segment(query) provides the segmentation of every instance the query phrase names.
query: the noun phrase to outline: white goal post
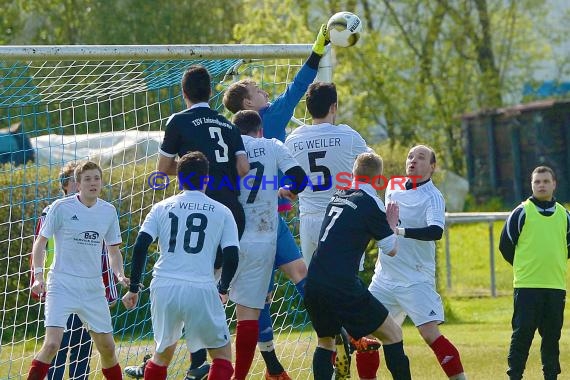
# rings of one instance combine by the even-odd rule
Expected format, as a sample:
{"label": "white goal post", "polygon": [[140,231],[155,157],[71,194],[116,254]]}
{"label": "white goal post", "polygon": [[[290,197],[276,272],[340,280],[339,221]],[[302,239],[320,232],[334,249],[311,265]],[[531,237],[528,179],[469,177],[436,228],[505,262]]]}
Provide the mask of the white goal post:
{"label": "white goal post", "polygon": [[[103,167],[105,185],[103,197],[117,207],[123,234],[123,257],[129,263],[138,227],[152,204],[174,193],[175,186],[164,191],[153,191],[146,182],[147,176],[155,169],[165,121],[173,113],[184,109],[179,83],[184,69],[193,64],[203,64],[211,72],[215,87],[211,105],[229,116],[221,103],[221,95],[230,83],[250,76],[274,98],[286,89],[311,51],[311,44],[229,45],[202,45],[0,46],[0,253],[0,302],[3,308],[1,323],[0,378],[19,378],[27,373],[30,362],[41,346],[45,330],[43,326],[43,305],[30,297],[30,254],[36,222],[43,208],[59,197],[58,171],[67,162],[89,158],[100,162]],[[310,378],[313,347],[316,341],[300,299],[293,286],[279,274],[272,306],[277,356],[292,377],[298,379]],[[121,305],[115,305],[111,311],[121,367],[140,363],[144,355],[152,352],[153,345],[147,292],[143,292],[137,309],[128,313]],[[182,341],[169,371],[169,378],[183,378],[189,362],[185,345]],[[332,54],[329,48],[320,63],[318,80],[332,81]],[[305,122],[307,117],[303,100],[288,125],[292,128]],[[260,356],[256,354],[250,378],[260,379],[266,370]],[[91,359],[91,376],[99,375],[102,366],[95,351]],[[290,214],[287,219],[295,235],[298,230],[298,215]],[[149,270],[156,257],[155,253],[150,258],[143,280],[147,286],[150,279]],[[235,324],[235,310],[229,306],[227,315],[233,332]],[[120,297],[126,289],[119,289]]]}

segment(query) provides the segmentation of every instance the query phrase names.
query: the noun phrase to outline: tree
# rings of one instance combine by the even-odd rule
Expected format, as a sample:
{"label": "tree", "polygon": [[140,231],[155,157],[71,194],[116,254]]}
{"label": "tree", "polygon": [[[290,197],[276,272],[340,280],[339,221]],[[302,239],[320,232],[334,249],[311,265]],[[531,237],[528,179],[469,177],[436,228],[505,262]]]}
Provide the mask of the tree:
{"label": "tree", "polygon": [[164,0],[159,3],[149,0],[117,0],[112,2],[96,0],[38,0],[18,1],[0,0],[9,13],[2,21],[3,33],[0,37],[4,43],[25,45],[34,44],[180,44],[225,43],[231,38],[232,26],[239,18],[241,13],[241,1],[227,2],[223,0],[195,0],[191,2]]}
{"label": "tree", "polygon": [[[371,56],[378,45],[381,63],[379,79],[360,83],[371,83],[373,91],[378,94],[382,104],[376,104],[383,112],[392,138],[405,145],[417,142],[427,142],[443,153],[445,166],[454,171],[464,173],[464,165],[461,128],[458,116],[468,111],[499,108],[521,91],[523,83],[548,49],[548,44],[543,37],[534,31],[533,26],[544,20],[545,2],[540,0],[516,1],[472,0],[400,1],[396,7],[390,0],[383,0],[382,4],[367,5],[374,10],[369,14],[383,14],[384,22],[380,26],[375,19],[367,19],[366,25],[371,25],[375,31],[366,33],[366,37],[373,35],[372,41],[365,41],[365,46],[353,54],[363,56]],[[379,38],[376,30],[380,31],[384,36]],[[538,49],[530,52],[529,45]]]}
{"label": "tree", "polygon": [[244,18],[248,22],[236,25],[234,31],[239,37],[248,36],[248,42],[311,42],[309,34],[303,39],[292,40],[281,32],[279,20],[287,20],[286,26],[295,25],[295,37],[302,37],[297,30],[303,28],[303,21],[313,26],[326,20],[326,16],[342,10],[352,11],[363,18],[365,28],[360,42],[353,48],[335,48],[335,70],[334,79],[339,89],[341,118],[366,135],[378,125],[388,130],[393,143],[408,145],[419,142],[430,144],[443,155],[444,166],[460,174],[464,174],[464,159],[459,115],[469,111],[497,108],[520,100],[522,86],[532,74],[541,60],[549,54],[555,33],[551,29],[545,33],[539,27],[546,23],[547,3],[543,0],[417,0],[383,1],[357,0],[348,1],[324,0],[314,2],[302,12],[283,9],[289,1],[263,1],[263,6],[269,10],[260,17],[258,11],[252,7],[244,7]]}

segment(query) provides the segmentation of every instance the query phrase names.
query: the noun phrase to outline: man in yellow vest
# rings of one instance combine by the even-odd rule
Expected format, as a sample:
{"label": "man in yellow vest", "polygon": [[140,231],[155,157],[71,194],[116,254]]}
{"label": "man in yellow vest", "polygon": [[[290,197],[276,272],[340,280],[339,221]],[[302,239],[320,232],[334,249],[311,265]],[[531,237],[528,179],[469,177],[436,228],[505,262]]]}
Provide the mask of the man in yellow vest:
{"label": "man in yellow vest", "polygon": [[506,261],[513,265],[514,279],[514,310],[512,320],[512,334],[508,358],[508,373],[510,380],[518,380],[522,378],[534,335],[537,328],[542,338],[541,347],[541,358],[545,380],[555,380],[561,372],[559,357],[559,343],[563,321],[566,293],[567,266],[570,238],[570,213],[559,203],[555,201],[553,194],[556,187],[556,178],[553,170],[545,166],[538,166],[532,173],[531,182],[532,196],[512,211],[502,231],[499,248]]}

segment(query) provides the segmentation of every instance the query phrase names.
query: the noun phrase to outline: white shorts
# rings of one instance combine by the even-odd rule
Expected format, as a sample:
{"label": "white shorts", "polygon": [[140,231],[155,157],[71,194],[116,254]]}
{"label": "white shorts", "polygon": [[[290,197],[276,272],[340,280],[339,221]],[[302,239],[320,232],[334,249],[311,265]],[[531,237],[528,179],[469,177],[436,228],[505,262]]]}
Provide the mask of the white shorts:
{"label": "white shorts", "polygon": [[440,296],[435,290],[434,286],[428,283],[418,283],[407,286],[398,286],[385,283],[380,283],[376,282],[370,285],[369,290],[375,298],[379,300],[388,310],[397,323],[401,325],[408,314],[415,326],[420,326],[426,323],[431,322],[443,323],[445,319],[442,301]]}
{"label": "white shorts", "polygon": [[231,301],[246,307],[257,309],[262,309],[264,308],[273,269],[275,258],[276,247],[275,243],[253,242],[247,242],[242,239],[240,242],[240,251],[238,268],[235,276],[230,288],[229,297]]}
{"label": "white shorts", "polygon": [[203,284],[171,279],[155,278],[151,282],[150,289],[151,317],[157,352],[162,353],[167,348],[175,344],[180,339],[184,328],[184,335],[190,353],[205,348],[221,348],[230,342],[230,336],[224,309],[214,283]]}
{"label": "white shorts", "polygon": [[57,327],[66,328],[69,316],[74,313],[78,315],[83,322],[86,328],[96,333],[112,333],[113,331],[110,312],[107,300],[105,296],[105,289],[103,284],[102,277],[90,279],[61,273],[54,273],[50,271],[48,274],[46,303],[45,308],[45,327]]}
{"label": "white shorts", "polygon": [[324,214],[305,214],[300,216],[299,234],[300,232],[301,249],[303,257],[308,268],[313,255],[313,254],[317,247],[322,223],[324,218]]}

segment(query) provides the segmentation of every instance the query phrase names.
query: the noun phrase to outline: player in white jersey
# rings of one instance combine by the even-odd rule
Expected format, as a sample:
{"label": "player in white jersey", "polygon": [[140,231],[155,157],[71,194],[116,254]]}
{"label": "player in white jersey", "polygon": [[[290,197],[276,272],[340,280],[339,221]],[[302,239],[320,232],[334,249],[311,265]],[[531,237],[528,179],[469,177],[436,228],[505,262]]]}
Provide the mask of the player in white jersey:
{"label": "player in white jersey", "polygon": [[[236,303],[237,324],[236,331],[236,358],[234,380],[245,380],[251,366],[259,333],[258,317],[266,302],[267,292],[274,266],[279,217],[277,208],[278,192],[294,196],[302,191],[306,184],[306,174],[282,142],[276,139],[267,139],[262,137],[262,122],[258,112],[251,110],[238,111],[234,116],[233,122],[241,131],[251,170],[242,180],[239,199],[245,211],[245,231],[240,241],[240,258],[238,271],[231,288],[229,299]],[[290,178],[293,182],[287,189],[280,189],[279,170],[285,174],[286,178]]]}
{"label": "player in white jersey", "polygon": [[41,349],[32,362],[27,379],[42,379],[46,376],[51,362],[58,351],[69,316],[74,313],[85,323],[100,354],[103,375],[108,379],[121,379],[122,375],[115,351],[110,313],[105,295],[105,289],[101,276],[102,270],[101,255],[103,244],[107,246],[112,268],[120,284],[128,285],[128,279],[124,277],[122,258],[119,248],[121,241],[121,235],[117,213],[115,207],[99,198],[102,186],[102,170],[95,162],[86,162],[77,166],[74,174],[79,190],[78,194],[55,201],[50,208],[32,250],[32,257],[35,279],[31,290],[38,294],[44,293],[45,289],[43,272],[46,242],[53,235],[56,249],[51,269],[48,275],[45,314],[46,335]]}
{"label": "player in white jersey", "polygon": [[[329,201],[341,185],[339,179],[351,181],[352,171],[355,160],[359,154],[369,151],[365,141],[357,131],[345,124],[335,125],[337,110],[337,92],[334,83],[314,82],[309,86],[306,96],[306,106],[312,118],[313,125],[304,125],[297,128],[288,136],[285,143],[308,175],[309,181],[307,189],[299,195],[300,229],[301,250],[308,267],[317,247],[322,224]],[[339,364],[350,360],[347,339],[337,339],[338,347],[336,359],[336,368],[341,370],[335,374],[337,378],[349,378],[349,373],[343,373],[345,367]],[[372,350],[377,350],[380,346],[376,340],[364,337],[359,340],[350,339],[353,348],[360,352]],[[361,268],[363,268],[363,256],[361,262]]]}
{"label": "player in white jersey", "polygon": [[[227,207],[205,195],[209,162],[202,152],[189,152],[179,159],[177,169],[178,177],[185,190],[180,194],[168,198],[154,205],[142,224],[134,246],[130,288],[123,298],[123,302],[128,309],[134,308],[138,300],[139,285],[148,248],[153,241],[158,238],[160,255],[153,269],[153,278],[150,285],[151,316],[156,348],[152,358],[145,364],[144,379],[166,379],[168,366],[173,357],[178,339],[184,334],[190,353],[206,347],[213,359],[208,379],[229,380],[232,374],[230,335],[223,306],[220,297],[227,299],[228,287],[237,269],[239,243],[237,227],[231,212]],[[224,257],[221,277],[217,289],[214,274],[214,263],[219,245],[222,249]]]}
{"label": "player in white jersey", "polygon": [[[436,158],[434,150],[424,145],[416,145],[409,151],[406,161],[407,182],[403,184],[390,181],[387,186],[385,197],[386,203],[395,202],[399,205],[399,224],[397,230],[399,245],[399,254],[395,257],[382,256],[376,268],[369,290],[390,312],[401,324],[407,314],[418,329],[422,337],[434,352],[443,370],[450,379],[464,379],[465,377],[459,353],[455,346],[441,334],[438,325],[444,322],[444,311],[442,301],[435,288],[435,241],[441,239],[445,223],[445,203],[441,193],[434,185],[431,179],[436,163]],[[361,378],[375,378],[361,374]]]}
{"label": "player in white jersey", "polygon": [[[66,328],[64,332],[60,348],[51,364],[48,374],[48,380],[62,380],[65,374],[66,364],[69,354],[69,377],[80,379],[87,378],[90,372],[90,360],[93,343],[86,327],[77,314],[71,314],[68,319]],[[107,300],[110,306],[114,305],[118,297],[115,277],[111,270],[106,246],[104,244],[101,255],[102,263],[102,276]],[[59,180],[64,197],[71,195],[77,192],[74,172],[78,162],[69,162],[60,169]],[[49,239],[47,245],[45,260],[45,269],[42,275],[48,272],[53,260],[54,250],[53,239]],[[35,234],[36,238],[39,234],[51,205],[44,208],[36,224]],[[45,294],[41,295],[31,292],[32,298],[45,302]],[[32,265],[32,274],[30,278],[30,286],[35,280],[33,273],[34,269]]]}
{"label": "player in white jersey", "polygon": [[339,176],[350,177],[353,165],[357,156],[362,153],[368,151],[366,143],[357,131],[346,125],[334,125],[337,113],[337,94],[335,85],[331,83],[315,82],[309,86],[306,97],[307,108],[312,117],[313,125],[304,125],[297,128],[287,137],[285,144],[302,167],[307,173],[310,180],[307,190],[299,195],[300,227],[301,251],[308,266],[317,246],[319,234],[327,205],[339,184],[337,180]]}

